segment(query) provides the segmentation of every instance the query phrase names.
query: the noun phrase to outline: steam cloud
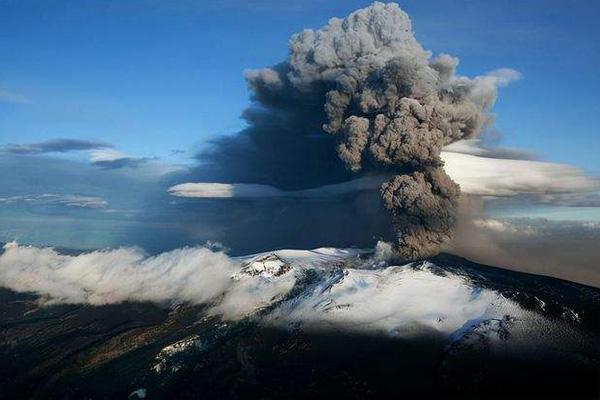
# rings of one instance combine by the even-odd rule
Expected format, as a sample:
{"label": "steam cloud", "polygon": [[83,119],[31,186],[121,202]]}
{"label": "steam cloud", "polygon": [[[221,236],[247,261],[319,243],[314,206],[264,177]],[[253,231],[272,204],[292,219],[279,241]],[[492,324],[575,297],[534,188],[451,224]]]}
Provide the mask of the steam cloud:
{"label": "steam cloud", "polygon": [[[247,133],[252,145],[259,147],[276,135],[289,135],[289,124],[302,124],[314,134],[324,131],[333,137],[338,156],[351,173],[384,173],[393,176],[379,188],[384,205],[391,213],[397,237],[397,249],[400,255],[408,259],[425,257],[434,253],[451,238],[456,219],[457,200],[460,193],[459,187],[444,171],[440,154],[442,147],[458,140],[474,138],[491,122],[489,112],[496,98],[496,89],[519,77],[516,71],[503,69],[472,79],[457,76],[455,70],[459,59],[445,54],[432,58],[414,38],[409,17],[395,4],[375,3],[369,7],[356,11],[344,19],[332,18],[326,26],[316,31],[306,30],[290,38],[290,54],[286,61],[271,68],[247,71],[245,77],[254,97],[254,106],[246,111],[246,117],[252,126]],[[300,147],[295,150],[302,155],[304,149]],[[284,126],[280,133],[276,126]],[[304,156],[311,157],[309,149]]]}
{"label": "steam cloud", "polygon": [[45,296],[49,303],[86,303],[96,305],[132,301],[168,302],[175,299],[196,304],[202,303],[224,292],[230,284],[230,278],[237,264],[224,254],[204,248],[181,248],[149,258],[138,249],[124,248],[89,252],[77,256],[63,255],[51,248],[39,248],[8,243],[0,257],[0,283],[4,286],[20,292],[35,292]]}

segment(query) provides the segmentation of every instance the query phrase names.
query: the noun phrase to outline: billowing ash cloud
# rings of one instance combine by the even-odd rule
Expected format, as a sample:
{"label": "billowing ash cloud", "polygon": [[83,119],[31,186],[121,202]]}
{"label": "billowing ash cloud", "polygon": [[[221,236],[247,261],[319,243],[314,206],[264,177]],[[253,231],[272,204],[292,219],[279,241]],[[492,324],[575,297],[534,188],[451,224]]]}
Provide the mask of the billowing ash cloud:
{"label": "billowing ash cloud", "polygon": [[[316,31],[306,30],[291,37],[289,58],[275,67],[246,71],[246,79],[253,96],[253,104],[244,115],[251,126],[237,136],[220,140],[211,151],[202,156],[204,173],[213,180],[274,185],[284,189],[303,189],[347,180],[354,174],[384,173],[393,176],[381,186],[381,198],[391,213],[397,235],[397,249],[402,256],[413,259],[430,255],[451,238],[460,188],[444,173],[440,150],[456,140],[474,138],[491,122],[489,111],[496,99],[496,88],[520,77],[516,71],[503,69],[472,79],[456,76],[457,58],[444,54],[434,58],[414,38],[409,17],[395,4],[375,3],[367,8],[354,12],[344,19],[332,18],[326,26]],[[336,152],[340,160],[331,160]],[[226,172],[216,172],[220,165]]]}
{"label": "billowing ash cloud", "polygon": [[0,151],[4,153],[19,155],[43,154],[48,153],[64,153],[72,151],[90,150],[113,147],[111,145],[103,142],[77,139],[54,139],[41,142],[26,144],[10,144],[3,147]]}

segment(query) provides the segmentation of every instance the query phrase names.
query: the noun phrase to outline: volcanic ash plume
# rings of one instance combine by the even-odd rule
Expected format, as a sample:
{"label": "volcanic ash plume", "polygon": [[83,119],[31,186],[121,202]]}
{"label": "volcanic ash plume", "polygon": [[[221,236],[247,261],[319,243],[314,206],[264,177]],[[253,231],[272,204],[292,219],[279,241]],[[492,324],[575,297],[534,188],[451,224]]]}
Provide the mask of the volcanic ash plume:
{"label": "volcanic ash plume", "polygon": [[326,26],[317,31],[306,30],[291,37],[289,59],[275,67],[245,72],[257,106],[268,111],[273,118],[288,118],[317,103],[323,104],[322,129],[337,138],[337,154],[350,171],[357,173],[374,171],[392,173],[394,177],[381,186],[381,195],[385,206],[390,210],[397,235],[397,251],[405,258],[414,259],[431,255],[452,236],[459,188],[445,173],[440,155],[442,147],[458,140],[476,137],[490,121],[489,111],[496,99],[496,88],[519,76],[516,71],[504,69],[473,79],[458,76],[454,73],[459,59],[443,54],[434,59],[414,38],[409,17],[395,4],[375,3],[369,7],[356,11],[344,19],[332,18]]}

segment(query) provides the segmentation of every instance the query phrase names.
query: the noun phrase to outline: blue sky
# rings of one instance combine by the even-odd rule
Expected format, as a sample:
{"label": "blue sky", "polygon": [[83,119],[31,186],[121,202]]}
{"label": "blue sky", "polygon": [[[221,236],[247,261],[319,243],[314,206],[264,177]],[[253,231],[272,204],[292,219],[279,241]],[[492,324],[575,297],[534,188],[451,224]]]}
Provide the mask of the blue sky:
{"label": "blue sky", "polygon": [[[26,143],[55,138],[104,139],[127,153],[184,163],[186,154],[201,147],[208,138],[237,131],[242,125],[239,115],[247,104],[248,94],[242,76],[243,69],[267,66],[282,60],[287,55],[287,41],[290,35],[307,27],[318,28],[332,16],[342,16],[370,2],[362,1],[305,1],[291,6],[278,1],[185,1],[181,2],[145,1],[57,1],[1,0],[0,5],[0,91],[5,94],[0,104],[0,143]],[[519,1],[496,2],[462,1],[402,1],[401,5],[411,16],[417,38],[434,53],[446,52],[460,57],[459,72],[471,76],[500,67],[513,67],[523,73],[523,80],[501,91],[495,110],[503,144],[528,149],[549,160],[570,163],[596,174],[600,172],[600,137],[595,119],[600,111],[600,79],[597,74],[600,55],[600,27],[596,20],[600,4],[589,1]]]}
{"label": "blue sky", "polygon": [[[287,205],[274,211],[269,205],[237,204],[237,208],[215,203],[196,203],[168,197],[166,188],[181,181],[168,180],[175,164],[195,165],[193,158],[211,139],[236,133],[245,125],[240,115],[250,102],[242,71],[269,66],[285,60],[289,36],[306,28],[320,28],[333,16],[342,17],[371,3],[367,1],[302,1],[291,4],[277,0],[245,0],[202,1],[0,0],[0,147],[67,139],[86,141],[89,150],[99,151],[95,162],[87,151],[0,157],[0,239],[76,247],[97,247],[130,244],[159,250],[209,240],[245,242],[237,223],[257,223],[247,213],[255,211],[275,226],[295,207],[307,214],[306,229],[322,222],[311,204]],[[461,58],[458,73],[473,77],[504,66],[520,71],[524,78],[500,90],[494,112],[501,145],[535,153],[542,160],[572,164],[595,176],[600,176],[600,137],[595,119],[600,112],[600,78],[596,70],[600,62],[600,26],[597,22],[600,3],[582,0],[455,1],[406,0],[399,4],[411,17],[416,37],[433,54],[447,53]],[[498,208],[500,215],[600,220],[597,207],[572,208],[548,207],[532,212],[530,207]],[[275,228],[268,239],[280,246],[290,245]],[[326,244],[326,230],[312,241],[302,242],[303,247]],[[135,164],[144,168],[118,168],[114,162]],[[214,215],[217,211],[226,215],[225,223]],[[294,239],[305,239],[301,228]],[[356,229],[366,228],[357,221]]]}

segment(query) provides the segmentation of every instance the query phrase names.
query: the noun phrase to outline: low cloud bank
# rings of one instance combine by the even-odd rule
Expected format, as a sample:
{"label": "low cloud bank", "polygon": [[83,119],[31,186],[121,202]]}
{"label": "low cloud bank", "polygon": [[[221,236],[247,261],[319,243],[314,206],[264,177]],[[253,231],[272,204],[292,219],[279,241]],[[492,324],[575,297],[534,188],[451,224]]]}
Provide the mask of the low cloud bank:
{"label": "low cloud bank", "polygon": [[140,249],[128,248],[95,251],[74,256],[60,254],[54,249],[19,245],[14,242],[5,245],[3,253],[0,257],[0,285],[21,292],[34,292],[46,297],[49,303],[84,303],[96,305],[129,301],[148,301],[160,303],[176,300],[198,304],[203,303],[223,293],[231,283],[231,276],[239,265],[222,252],[214,252],[205,248],[181,248],[149,258]]}
{"label": "low cloud bank", "polygon": [[[0,285],[22,292],[34,292],[41,295],[41,304],[74,303],[97,305],[127,301],[147,301],[168,305],[182,302],[207,305],[210,313],[220,315],[227,320],[235,320],[251,315],[259,316],[265,323],[274,325],[303,324],[309,329],[340,329],[407,337],[425,331],[451,335],[470,320],[482,318],[502,318],[506,313],[520,312],[519,306],[492,290],[475,288],[466,278],[450,273],[443,276],[433,272],[427,264],[417,269],[406,266],[389,267],[387,263],[392,253],[392,245],[380,242],[373,257],[360,260],[356,258],[362,251],[327,248],[312,250],[279,250],[275,260],[263,261],[262,255],[241,259],[230,258],[223,253],[205,248],[183,248],[148,258],[138,250],[126,248],[91,252],[78,255],[63,255],[50,248],[38,248],[8,243],[0,257]],[[305,285],[300,279],[309,269],[314,283]],[[340,261],[349,265],[340,269]],[[250,261],[243,268],[241,260]],[[296,286],[301,291],[292,293]]]}
{"label": "low cloud bank", "polygon": [[[40,295],[40,303],[45,305],[58,304],[83,304],[98,305],[119,303],[127,301],[150,302],[166,305],[181,303],[198,304],[209,304],[213,314],[221,315],[227,319],[239,319],[267,306],[289,292],[295,286],[298,275],[291,273],[270,280],[261,275],[246,274],[242,271],[243,259],[230,257],[220,250],[198,247],[181,248],[150,257],[137,248],[124,248],[101,250],[74,255],[62,254],[54,249],[19,245],[15,241],[5,245],[0,256],[0,286],[19,292],[31,292]],[[318,255],[318,251],[288,251],[291,261],[298,254]],[[348,254],[342,250],[334,250],[333,253]],[[336,259],[336,255],[328,254],[329,259]]]}

